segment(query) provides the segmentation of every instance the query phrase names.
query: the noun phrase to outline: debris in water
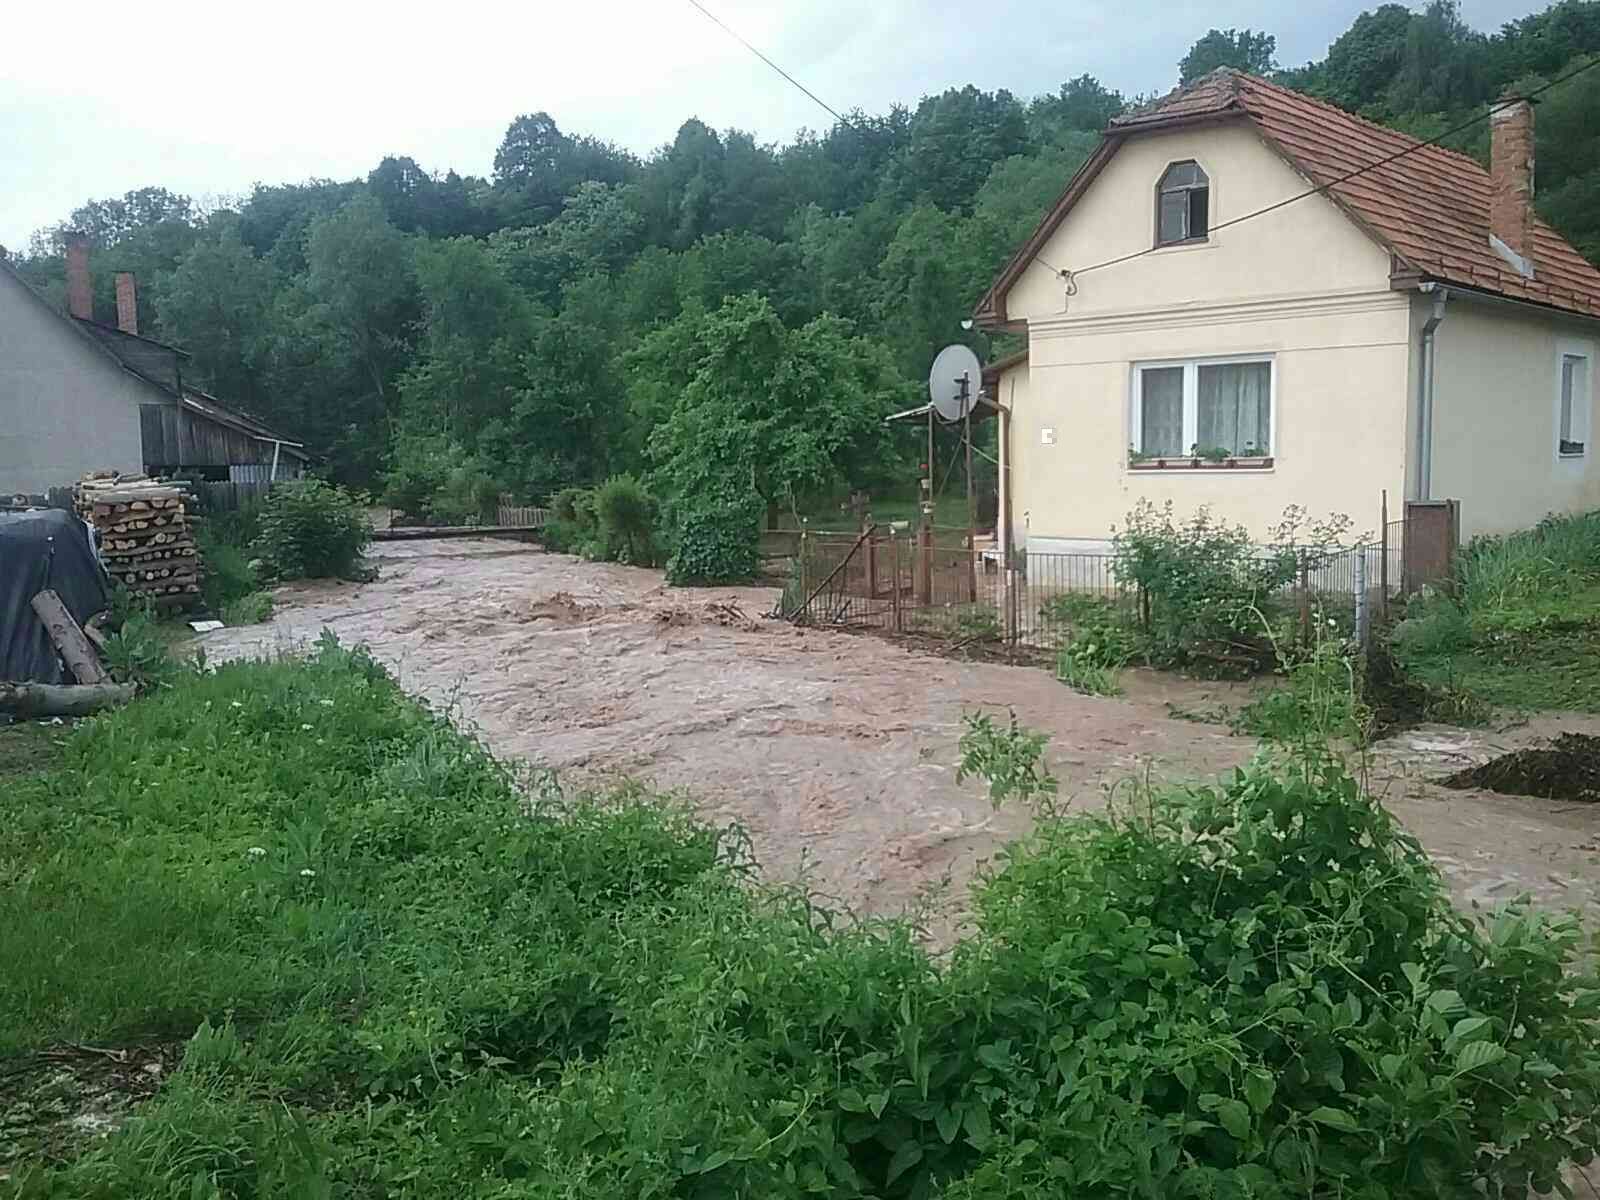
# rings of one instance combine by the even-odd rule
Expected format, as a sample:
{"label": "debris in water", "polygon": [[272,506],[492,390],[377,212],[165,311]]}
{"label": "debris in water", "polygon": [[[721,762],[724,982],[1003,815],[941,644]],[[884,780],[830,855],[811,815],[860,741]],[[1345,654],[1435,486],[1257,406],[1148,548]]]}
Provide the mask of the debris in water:
{"label": "debris in water", "polygon": [[1532,796],[1545,799],[1600,802],[1600,737],[1564,732],[1548,746],[1527,749],[1500,756],[1482,765],[1455,773],[1440,780],[1444,786],[1459,789],[1480,788],[1503,794]]}

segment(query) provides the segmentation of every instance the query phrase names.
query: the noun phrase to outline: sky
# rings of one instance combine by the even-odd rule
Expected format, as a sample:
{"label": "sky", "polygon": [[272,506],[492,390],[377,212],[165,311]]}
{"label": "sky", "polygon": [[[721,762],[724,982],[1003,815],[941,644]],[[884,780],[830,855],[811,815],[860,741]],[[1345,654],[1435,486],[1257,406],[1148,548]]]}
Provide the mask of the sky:
{"label": "sky", "polygon": [[[270,7],[203,0],[167,0],[157,7],[79,0],[69,16],[49,3],[15,4],[4,21],[7,49],[0,57],[0,245],[23,250],[32,231],[61,219],[82,202],[157,184],[212,206],[248,192],[252,184],[363,176],[386,154],[409,155],[430,171],[486,175],[506,126],[519,113],[547,110],[565,132],[600,136],[643,155],[668,141],[690,115],[718,128],[739,127],[781,144],[802,128],[826,129],[829,116],[684,0],[611,0],[607,3],[486,2],[357,4],[344,0],[281,0]],[[703,4],[837,110],[874,112],[967,82],[1030,98],[1086,71],[1127,94],[1162,92],[1175,84],[1177,59],[1211,26],[1263,29],[1277,36],[1279,62],[1287,67],[1317,58],[1371,0],[1212,0],[1205,4],[1156,0],[992,0],[982,5],[944,0],[702,0]],[[1462,16],[1484,31],[1547,5],[1526,0],[1462,0]]]}

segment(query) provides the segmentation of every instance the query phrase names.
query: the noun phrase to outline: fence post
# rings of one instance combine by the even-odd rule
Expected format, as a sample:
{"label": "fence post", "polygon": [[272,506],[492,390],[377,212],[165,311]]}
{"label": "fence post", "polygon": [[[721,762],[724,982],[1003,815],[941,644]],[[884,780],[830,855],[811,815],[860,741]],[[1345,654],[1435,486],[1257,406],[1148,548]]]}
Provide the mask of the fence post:
{"label": "fence post", "polygon": [[934,542],[931,517],[925,514],[918,535],[917,588],[917,600],[919,605],[925,607],[932,605],[933,552]]}
{"label": "fence post", "polygon": [[890,569],[894,574],[894,580],[890,587],[890,602],[894,609],[894,633],[904,632],[901,625],[901,611],[899,611],[899,538],[894,537],[894,526],[890,525]]}
{"label": "fence post", "polygon": [[1303,551],[1299,560],[1299,603],[1303,646],[1309,648],[1312,643],[1312,623],[1309,590],[1309,563]]}
{"label": "fence post", "polygon": [[1369,626],[1370,621],[1367,589],[1366,548],[1358,546],[1355,550],[1354,569],[1355,603],[1355,634],[1358,647],[1364,651],[1368,644]]}
{"label": "fence post", "polygon": [[1386,626],[1388,619],[1389,591],[1389,527],[1387,497],[1387,489],[1383,489],[1381,497],[1380,584],[1380,618]]}

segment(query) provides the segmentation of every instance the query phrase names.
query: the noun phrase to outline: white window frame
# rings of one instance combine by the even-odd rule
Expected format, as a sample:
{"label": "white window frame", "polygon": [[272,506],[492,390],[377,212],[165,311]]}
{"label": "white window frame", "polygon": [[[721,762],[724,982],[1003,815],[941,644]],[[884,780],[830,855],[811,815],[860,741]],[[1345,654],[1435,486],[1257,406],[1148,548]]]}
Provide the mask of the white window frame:
{"label": "white window frame", "polygon": [[[1553,407],[1553,451],[1557,462],[1580,463],[1588,459],[1593,448],[1594,426],[1595,363],[1592,343],[1585,341],[1561,340],[1556,347]],[[1575,426],[1581,411],[1581,426],[1584,449],[1580,452],[1565,452],[1560,448],[1563,440],[1561,422],[1563,379],[1565,360],[1570,357],[1582,358],[1585,364],[1584,374],[1587,392],[1580,409],[1575,396],[1573,411]]]}
{"label": "white window frame", "polygon": [[[1142,454],[1142,376],[1145,370],[1183,368],[1183,448],[1179,457],[1188,458],[1198,439],[1198,371],[1201,366],[1266,363],[1269,367],[1269,445],[1263,449],[1261,457],[1275,457],[1278,437],[1278,391],[1276,357],[1272,352],[1239,355],[1139,361],[1132,364],[1129,399],[1130,431],[1129,445]],[[1557,402],[1559,407],[1559,380]]]}

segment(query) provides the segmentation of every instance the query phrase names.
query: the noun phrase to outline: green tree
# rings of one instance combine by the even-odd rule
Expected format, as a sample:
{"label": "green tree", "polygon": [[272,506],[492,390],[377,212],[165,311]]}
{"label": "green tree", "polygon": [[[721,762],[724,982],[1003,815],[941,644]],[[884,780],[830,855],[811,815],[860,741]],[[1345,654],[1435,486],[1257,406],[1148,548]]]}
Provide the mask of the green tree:
{"label": "green tree", "polygon": [[1239,30],[1231,28],[1224,30],[1212,28],[1195,43],[1179,63],[1179,84],[1186,84],[1218,68],[1229,67],[1259,75],[1275,70],[1276,38],[1272,35],[1247,29]]}
{"label": "green tree", "polygon": [[282,285],[272,267],[257,257],[242,240],[237,218],[217,220],[206,237],[196,243],[170,273],[158,277],[153,300],[163,334],[190,352],[201,378],[223,399],[268,416],[274,407],[261,372],[275,290]]}
{"label": "green tree", "polygon": [[668,374],[688,368],[692,371],[664,422],[652,434],[649,449],[659,482],[675,497],[717,496],[743,487],[755,490],[774,517],[780,505],[804,494],[824,490],[873,468],[889,452],[883,418],[908,396],[883,350],[851,333],[839,318],[824,316],[794,331],[785,328],[770,304],[760,296],[740,296],[695,323],[687,362],[635,358],[634,372]]}

